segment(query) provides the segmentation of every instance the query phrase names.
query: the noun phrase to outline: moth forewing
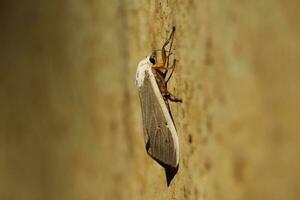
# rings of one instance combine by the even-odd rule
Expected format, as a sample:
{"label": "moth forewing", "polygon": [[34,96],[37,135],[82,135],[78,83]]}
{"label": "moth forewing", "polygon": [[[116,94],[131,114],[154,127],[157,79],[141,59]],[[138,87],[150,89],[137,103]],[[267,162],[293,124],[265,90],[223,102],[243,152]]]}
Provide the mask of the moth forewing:
{"label": "moth forewing", "polygon": [[141,61],[138,67],[136,81],[138,88],[141,105],[145,139],[146,149],[149,155],[152,157],[162,165],[167,165],[176,168],[179,162],[179,147],[177,134],[176,129],[171,116],[169,110],[161,93],[158,85],[152,70],[152,64],[148,57]]}
{"label": "moth forewing", "polygon": [[[149,155],[165,168],[167,182],[168,186],[177,172],[179,164],[179,144],[176,130],[170,110],[168,101],[181,102],[181,99],[176,98],[167,91],[167,84],[174,70],[176,59],[174,59],[173,65],[169,68],[169,63],[174,36],[175,28],[174,26],[170,35],[163,45],[161,50],[162,56],[162,63],[156,63],[156,50],[149,56],[141,61],[138,65],[136,76],[136,83],[138,90],[141,103],[142,116],[143,120],[144,134],[146,149]],[[169,69],[173,69],[168,78],[166,78]],[[169,46],[169,51],[165,50],[167,46]]]}

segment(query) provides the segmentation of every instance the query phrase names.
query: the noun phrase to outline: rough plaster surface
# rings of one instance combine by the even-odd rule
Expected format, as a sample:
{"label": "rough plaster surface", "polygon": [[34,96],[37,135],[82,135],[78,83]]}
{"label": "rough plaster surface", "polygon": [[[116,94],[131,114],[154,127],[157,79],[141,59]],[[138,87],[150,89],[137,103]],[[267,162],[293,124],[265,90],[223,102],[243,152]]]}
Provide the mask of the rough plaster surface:
{"label": "rough plaster surface", "polygon": [[[90,199],[172,199],[223,200],[282,199],[291,200],[300,198],[299,149],[300,140],[299,105],[300,50],[299,1],[258,1],[170,1],[142,1],[138,0],[116,1],[57,1],[1,1],[0,24],[1,59],[0,65],[0,199],[22,199],[26,200],[53,199]],[[183,99],[183,104],[171,104],[180,142],[180,168],[170,187],[167,188],[163,169],[146,155],[143,139],[140,106],[134,83],[134,77],[137,63],[154,49],[160,48],[173,24],[177,27],[174,54],[179,61],[169,88],[175,94]]]}

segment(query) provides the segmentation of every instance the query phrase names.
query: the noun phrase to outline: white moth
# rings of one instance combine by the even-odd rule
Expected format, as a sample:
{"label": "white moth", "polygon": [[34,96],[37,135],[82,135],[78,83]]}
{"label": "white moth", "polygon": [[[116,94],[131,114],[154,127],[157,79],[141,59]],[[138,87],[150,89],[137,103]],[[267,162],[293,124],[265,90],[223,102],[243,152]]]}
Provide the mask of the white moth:
{"label": "white moth", "polygon": [[[174,26],[173,29],[168,39],[164,44],[161,51],[162,53],[162,64],[156,64],[156,54],[155,52],[151,55],[140,61],[137,68],[136,77],[136,84],[137,86],[141,104],[144,132],[144,136],[147,153],[161,165],[165,168],[166,172],[167,182],[168,186],[177,172],[179,163],[179,145],[177,133],[170,110],[168,101],[182,102],[181,100],[176,98],[167,91],[167,83],[172,75],[175,66],[176,60],[173,60],[173,65],[169,68],[169,59],[171,52],[175,28]],[[165,48],[170,42],[170,47],[167,55]],[[171,68],[172,72],[168,73]],[[167,79],[167,73],[169,76]]]}

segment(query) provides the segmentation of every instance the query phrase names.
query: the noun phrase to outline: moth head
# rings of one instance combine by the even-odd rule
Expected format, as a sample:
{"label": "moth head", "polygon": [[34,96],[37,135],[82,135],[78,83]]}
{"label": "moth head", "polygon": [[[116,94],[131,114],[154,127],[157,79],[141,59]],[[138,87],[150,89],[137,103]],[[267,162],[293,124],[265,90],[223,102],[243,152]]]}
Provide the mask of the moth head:
{"label": "moth head", "polygon": [[156,59],[157,59],[156,55],[156,51],[152,52],[152,53],[149,58],[149,60],[152,64],[156,64]]}

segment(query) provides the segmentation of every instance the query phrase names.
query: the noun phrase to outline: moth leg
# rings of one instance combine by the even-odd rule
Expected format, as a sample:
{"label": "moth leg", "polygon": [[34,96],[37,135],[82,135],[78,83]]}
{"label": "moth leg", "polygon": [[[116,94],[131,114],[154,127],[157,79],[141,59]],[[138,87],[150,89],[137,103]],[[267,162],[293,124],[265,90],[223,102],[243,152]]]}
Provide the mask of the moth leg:
{"label": "moth leg", "polygon": [[[169,70],[174,68],[173,64],[171,67],[161,67],[161,69],[165,70]],[[165,74],[165,73],[164,72],[164,74]]]}
{"label": "moth leg", "polygon": [[[161,51],[162,63],[158,63],[153,65],[154,68],[163,68],[166,64],[167,62],[167,67],[168,69],[169,62],[169,58],[172,53],[171,54],[171,50],[173,42],[174,35],[175,29],[175,27],[173,27],[172,31],[169,37],[165,42],[162,47]],[[169,50],[165,50],[166,46],[171,42]],[[170,53],[167,55],[166,51]]]}
{"label": "moth leg", "polygon": [[166,64],[162,63],[159,63],[155,64],[151,67],[156,68],[164,68],[164,65]]}
{"label": "moth leg", "polygon": [[173,95],[168,91],[164,94],[164,96],[165,98],[173,102],[178,102],[182,103],[182,99],[180,98],[178,98]]}
{"label": "moth leg", "polygon": [[172,29],[172,31],[169,37],[164,44],[162,48],[164,49],[169,43],[171,41],[172,42],[175,30],[175,26],[173,26]]}
{"label": "moth leg", "polygon": [[[157,49],[153,50],[153,52],[163,51],[161,50],[163,49]],[[169,50],[165,50],[165,52],[169,52]]]}
{"label": "moth leg", "polygon": [[[171,69],[172,69],[172,70],[168,78],[166,79],[165,77],[166,83],[167,84],[171,77],[174,71],[176,64],[176,59],[174,59],[173,62],[172,66],[168,68]],[[163,76],[166,77],[168,70],[164,72]]]}
{"label": "moth leg", "polygon": [[169,53],[166,57],[167,63],[166,61],[167,65],[167,69],[169,66],[169,59],[172,53],[171,52],[172,47],[174,38],[175,26],[173,26],[172,31],[168,39],[163,46],[164,49],[170,42],[169,52],[168,50]]}

